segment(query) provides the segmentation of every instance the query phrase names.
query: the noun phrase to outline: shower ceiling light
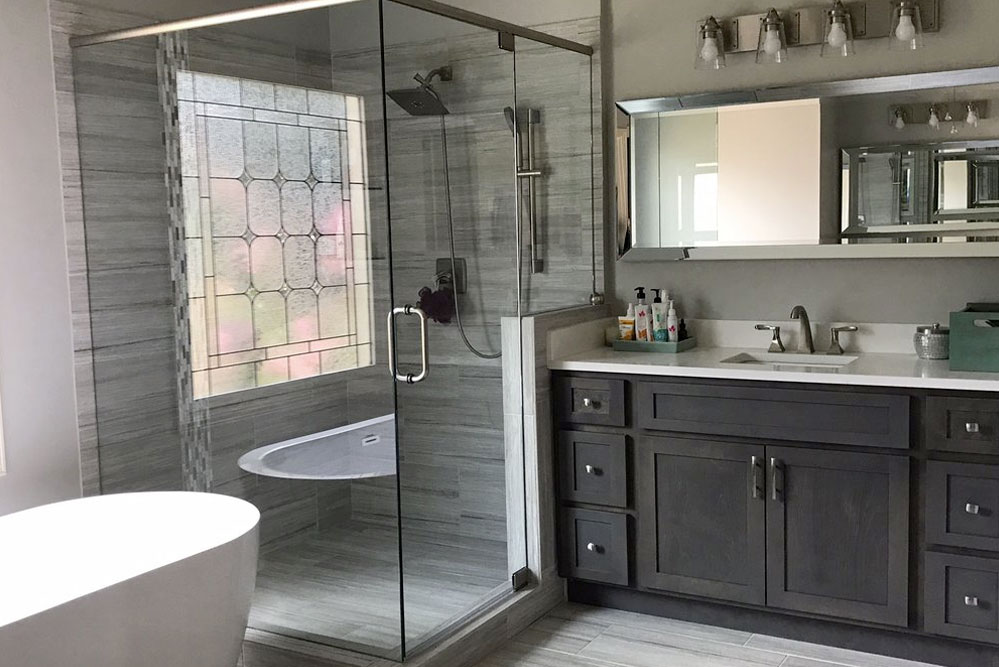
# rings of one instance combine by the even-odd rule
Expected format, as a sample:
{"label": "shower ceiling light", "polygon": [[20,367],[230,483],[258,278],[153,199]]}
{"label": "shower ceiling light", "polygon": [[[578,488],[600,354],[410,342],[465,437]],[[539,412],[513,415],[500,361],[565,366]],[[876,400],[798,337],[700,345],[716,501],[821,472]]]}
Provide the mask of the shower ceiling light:
{"label": "shower ceiling light", "polygon": [[715,17],[710,17],[698,27],[697,44],[697,57],[695,67],[699,69],[710,69],[715,70],[724,68],[726,64],[725,53],[726,49],[724,32]]}
{"label": "shower ceiling light", "polygon": [[788,52],[788,44],[784,22],[780,15],[775,8],[771,8],[760,23],[759,37],[757,50],[756,63],[781,64],[787,62]]}

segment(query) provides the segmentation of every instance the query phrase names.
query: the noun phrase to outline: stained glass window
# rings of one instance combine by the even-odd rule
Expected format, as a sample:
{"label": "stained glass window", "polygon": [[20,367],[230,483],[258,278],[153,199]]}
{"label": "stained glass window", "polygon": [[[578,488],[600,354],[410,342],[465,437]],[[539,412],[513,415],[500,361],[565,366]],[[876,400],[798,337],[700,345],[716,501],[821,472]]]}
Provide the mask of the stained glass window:
{"label": "stained glass window", "polygon": [[201,398],[372,365],[371,304],[364,123],[360,98],[331,92],[186,71],[178,75],[179,118],[195,398]]}

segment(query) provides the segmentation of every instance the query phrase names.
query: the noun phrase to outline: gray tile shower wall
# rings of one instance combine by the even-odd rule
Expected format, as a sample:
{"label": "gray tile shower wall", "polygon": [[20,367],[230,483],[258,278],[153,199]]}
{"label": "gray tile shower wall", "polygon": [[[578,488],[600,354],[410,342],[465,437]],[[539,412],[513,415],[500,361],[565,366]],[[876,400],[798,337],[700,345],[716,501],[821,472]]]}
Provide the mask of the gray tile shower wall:
{"label": "gray tile shower wall", "polygon": [[[138,490],[178,489],[181,483],[170,259],[162,122],[157,93],[155,39],[146,39],[70,51],[68,36],[144,23],[148,19],[57,2],[52,3],[66,214],[73,297],[79,414],[86,492],[90,494]],[[364,368],[345,375],[320,377],[276,387],[212,399],[210,431],[215,490],[253,500],[264,512],[263,540],[276,540],[349,514],[349,484],[333,482],[302,483],[248,476],[237,467],[236,459],[251,448],[387,414],[392,411],[390,386],[383,368]],[[330,89],[330,57],[235,35],[212,34],[191,39],[191,69],[325,89]]]}

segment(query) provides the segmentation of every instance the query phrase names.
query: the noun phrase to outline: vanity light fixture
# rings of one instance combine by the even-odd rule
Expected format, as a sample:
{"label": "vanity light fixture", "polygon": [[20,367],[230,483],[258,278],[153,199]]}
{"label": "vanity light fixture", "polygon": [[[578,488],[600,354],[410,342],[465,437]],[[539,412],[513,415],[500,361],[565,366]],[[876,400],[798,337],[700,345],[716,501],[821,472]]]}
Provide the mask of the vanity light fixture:
{"label": "vanity light fixture", "polygon": [[934,130],[939,130],[941,126],[941,122],[936,105],[930,107],[929,112],[929,116],[928,125]]}
{"label": "vanity light fixture", "polygon": [[892,9],[891,31],[889,38],[889,48],[896,50],[915,50],[923,47],[923,32],[920,5],[917,0],[895,0]]}
{"label": "vanity light fixture", "polygon": [[757,50],[756,63],[781,64],[787,62],[788,52],[788,45],[784,21],[776,9],[772,7],[760,23],[759,38]]}
{"label": "vanity light fixture", "polygon": [[976,105],[972,103],[967,105],[968,112],[966,119],[966,124],[973,127],[978,127],[981,118]]}
{"label": "vanity light fixture", "polygon": [[699,69],[708,69],[717,70],[726,67],[726,49],[724,32],[715,18],[711,16],[698,27],[697,56],[695,67]]}
{"label": "vanity light fixture", "polygon": [[905,111],[900,107],[894,108],[893,118],[894,116],[893,125],[896,130],[900,131],[905,129],[906,125],[905,115]]}
{"label": "vanity light fixture", "polygon": [[832,56],[847,57],[855,54],[853,18],[850,12],[841,0],[835,0],[833,7],[827,12],[827,23],[825,33],[825,39],[822,45],[821,52],[822,57]]}

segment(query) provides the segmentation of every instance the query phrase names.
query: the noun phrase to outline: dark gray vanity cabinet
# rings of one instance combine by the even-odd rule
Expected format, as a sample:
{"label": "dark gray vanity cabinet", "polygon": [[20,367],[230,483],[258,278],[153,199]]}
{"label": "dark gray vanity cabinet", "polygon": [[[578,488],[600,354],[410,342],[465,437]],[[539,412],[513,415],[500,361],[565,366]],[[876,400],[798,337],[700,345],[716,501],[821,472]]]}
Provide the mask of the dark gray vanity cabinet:
{"label": "dark gray vanity cabinet", "polygon": [[637,583],[642,587],[762,605],[766,600],[764,446],[687,438],[639,436],[637,463],[639,525],[637,543]]}
{"label": "dark gray vanity cabinet", "polygon": [[908,626],[909,461],[907,457],[801,448],[766,447],[770,473],[767,514],[767,605],[773,607],[897,626]]}
{"label": "dark gray vanity cabinet", "polygon": [[567,579],[570,599],[783,635],[958,667],[999,666],[999,423],[999,400],[993,395],[866,387],[833,386],[560,372],[554,375],[560,536],[560,571]]}

